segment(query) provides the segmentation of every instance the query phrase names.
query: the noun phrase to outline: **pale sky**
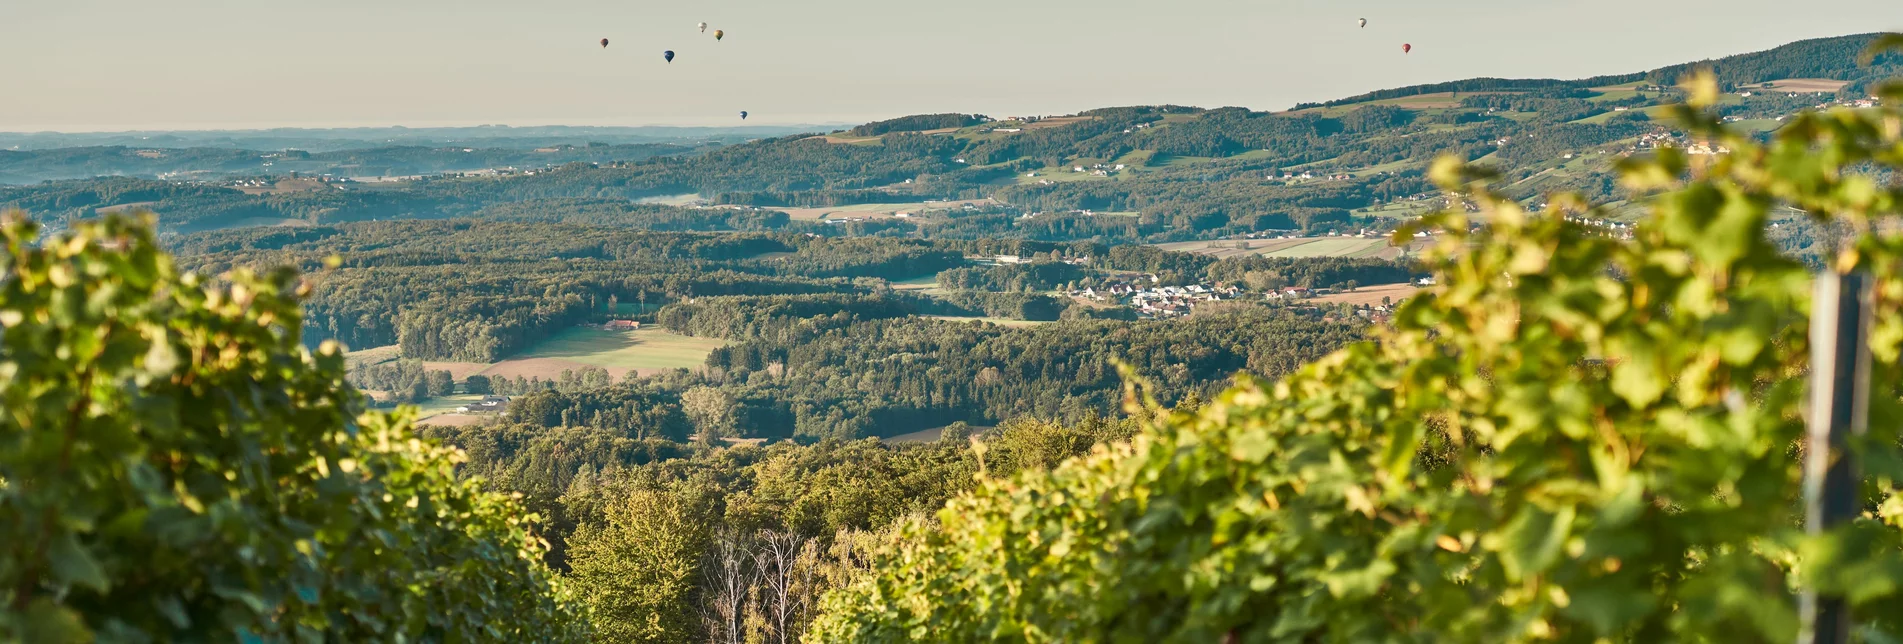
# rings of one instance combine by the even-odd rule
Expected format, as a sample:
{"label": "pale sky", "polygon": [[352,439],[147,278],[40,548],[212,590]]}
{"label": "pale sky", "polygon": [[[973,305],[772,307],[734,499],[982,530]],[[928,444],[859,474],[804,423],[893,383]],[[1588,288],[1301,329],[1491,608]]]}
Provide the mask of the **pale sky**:
{"label": "pale sky", "polygon": [[[914,113],[1057,114],[1108,106],[1165,103],[1281,110],[1301,101],[1325,100],[1388,87],[1480,76],[1569,78],[1625,72],[1761,49],[1804,38],[1903,29],[1898,0],[1222,0],[326,0],[0,0],[0,131],[472,125],[731,125],[747,109],[751,124],[858,122]],[[666,48],[679,54],[670,66],[660,56]]]}

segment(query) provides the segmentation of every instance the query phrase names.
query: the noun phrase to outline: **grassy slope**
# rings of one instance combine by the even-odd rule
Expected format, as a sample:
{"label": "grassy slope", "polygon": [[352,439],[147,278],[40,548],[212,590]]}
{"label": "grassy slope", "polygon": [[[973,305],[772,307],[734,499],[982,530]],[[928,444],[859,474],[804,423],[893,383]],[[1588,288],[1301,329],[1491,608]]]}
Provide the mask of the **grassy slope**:
{"label": "grassy slope", "polygon": [[679,335],[656,328],[646,328],[635,331],[609,331],[591,327],[573,327],[561,331],[522,354],[511,358],[518,360],[541,359],[556,359],[588,365],[626,369],[666,369],[699,367],[712,350],[725,344],[720,340]]}

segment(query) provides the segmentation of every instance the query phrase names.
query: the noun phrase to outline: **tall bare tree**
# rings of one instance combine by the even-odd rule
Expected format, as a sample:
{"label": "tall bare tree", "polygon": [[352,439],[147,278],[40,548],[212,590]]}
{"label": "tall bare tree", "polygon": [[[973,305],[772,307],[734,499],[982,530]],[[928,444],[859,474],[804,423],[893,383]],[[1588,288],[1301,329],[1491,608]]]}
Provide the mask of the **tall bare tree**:
{"label": "tall bare tree", "polygon": [[702,615],[709,641],[724,644],[743,644],[746,640],[746,621],[750,590],[759,577],[752,550],[752,540],[745,535],[734,531],[723,531],[715,537],[709,546],[703,568],[703,588]]}
{"label": "tall bare tree", "polygon": [[796,641],[810,615],[815,592],[812,568],[801,560],[801,554],[811,541],[807,536],[794,532],[781,532],[766,530],[757,536],[754,554],[754,567],[761,586],[760,608],[767,621],[769,641],[784,644]]}

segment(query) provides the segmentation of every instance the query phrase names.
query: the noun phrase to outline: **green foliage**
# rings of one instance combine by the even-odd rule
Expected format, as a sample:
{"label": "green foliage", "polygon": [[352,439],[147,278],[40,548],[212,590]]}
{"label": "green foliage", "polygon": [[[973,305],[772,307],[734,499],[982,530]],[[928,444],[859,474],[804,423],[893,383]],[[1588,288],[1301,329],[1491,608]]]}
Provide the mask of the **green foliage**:
{"label": "green foliage", "polygon": [[0,227],[0,400],[0,640],[44,642],[107,640],[572,641],[584,637],[585,624],[566,592],[538,560],[543,547],[517,503],[454,476],[463,453],[412,437],[408,412],[361,414],[362,399],[344,381],[344,357],[333,343],[312,352],[300,346],[298,301],[306,288],[290,268],[259,274],[240,269],[216,285],[177,270],[153,240],[150,224],[117,217],[76,226],[69,234],[41,239],[35,225],[10,215]]}
{"label": "green foliage", "polygon": [[579,597],[592,608],[601,642],[693,642],[700,629],[694,603],[699,563],[711,537],[711,526],[706,519],[712,498],[705,490],[686,484],[669,487],[635,484],[619,490],[601,510],[603,522],[585,524],[569,538],[572,569],[570,576]]}
{"label": "green foliage", "polygon": [[[1696,158],[1670,151],[1626,163],[1626,184],[1653,193],[1651,216],[1625,241],[1568,220],[1604,215],[1565,195],[1537,214],[1487,192],[1479,173],[1450,160],[1436,167],[1435,178],[1481,205],[1479,218],[1452,211],[1427,220],[1440,241],[1426,260],[1443,286],[1401,308],[1390,331],[1336,353],[1273,385],[1248,377],[1199,412],[1160,416],[1138,437],[1043,473],[990,479],[940,512],[937,524],[911,523],[862,580],[828,598],[813,635],[819,641],[1001,640],[1018,641],[1399,641],[1466,640],[1791,641],[1798,628],[1795,591],[1808,587],[1849,597],[1859,631],[1877,642],[1903,634],[1903,554],[1899,382],[1903,374],[1903,318],[1879,314],[1874,332],[1871,435],[1855,445],[1866,480],[1863,517],[1822,537],[1804,536],[1798,520],[1809,275],[1766,241],[1771,207],[1787,204],[1856,234],[1832,266],[1869,270],[1878,279],[1877,311],[1903,307],[1903,237],[1872,224],[1903,211],[1903,190],[1854,169],[1903,167],[1903,111],[1892,108],[1800,116],[1766,145],[1723,129],[1715,117],[1686,107],[1676,111],[1690,133],[1732,149],[1730,155]],[[1718,87],[1708,79],[1690,94],[1706,106]],[[1133,412],[1154,409],[1133,394]]]}
{"label": "green foliage", "polygon": [[1068,262],[1038,262],[1007,264],[985,267],[965,267],[946,270],[938,274],[937,283],[941,288],[988,291],[1025,292],[1050,290],[1067,282],[1075,281],[1088,273],[1083,269]]}
{"label": "green foliage", "polygon": [[[606,641],[798,641],[822,594],[864,574],[877,543],[892,539],[891,527],[903,518],[919,516],[974,485],[979,470],[1003,474],[1047,465],[1085,452],[1092,443],[1128,438],[1135,423],[1092,418],[1073,427],[1023,418],[1001,428],[981,452],[961,434],[956,441],[891,446],[875,440],[703,450],[656,460],[653,453],[623,455],[636,459],[598,469],[584,465],[552,506],[575,523],[566,555],[579,593],[591,604],[598,634]],[[496,452],[472,448],[471,467],[491,471],[517,470]],[[484,428],[465,428],[462,436],[478,440]],[[564,439],[571,454],[589,446]]]}
{"label": "green foliage", "polygon": [[[353,386],[365,390],[388,392],[408,403],[421,402],[431,397],[445,396],[453,393],[453,375],[446,370],[428,370],[417,360],[401,359],[395,361],[357,366],[350,370],[346,380]],[[423,397],[412,396],[412,392],[419,391],[418,384]]]}
{"label": "green foliage", "polygon": [[1363,326],[1249,306],[1227,314],[1197,315],[1184,320],[1118,321],[1066,321],[1026,328],[908,318],[865,320],[842,314],[792,319],[709,355],[710,373],[682,377],[678,384],[719,384],[741,403],[736,416],[744,435],[766,437],[854,438],[896,434],[960,421],[987,424],[1025,415],[1072,420],[1113,408],[1120,385],[1109,361],[1126,360],[1142,373],[1154,376],[1167,399],[1212,386],[1242,368],[1273,377],[1285,374],[1343,344],[1362,338]]}

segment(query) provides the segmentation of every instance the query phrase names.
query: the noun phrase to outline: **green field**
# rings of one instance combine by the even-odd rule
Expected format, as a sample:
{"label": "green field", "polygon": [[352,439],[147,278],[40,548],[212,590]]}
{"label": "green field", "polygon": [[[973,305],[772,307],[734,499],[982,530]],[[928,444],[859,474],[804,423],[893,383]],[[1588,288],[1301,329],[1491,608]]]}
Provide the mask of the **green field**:
{"label": "green field", "polygon": [[1354,237],[1330,237],[1328,238],[1317,238],[1302,244],[1287,247],[1263,254],[1268,257],[1359,257],[1368,256],[1388,247],[1388,242],[1384,239],[1370,239]]}
{"label": "green field", "polygon": [[657,328],[646,328],[635,331],[610,331],[592,327],[571,327],[534,346],[531,350],[512,358],[513,360],[552,359],[597,366],[630,369],[655,369],[692,368],[700,366],[711,351],[726,344],[722,340],[679,335]]}
{"label": "green field", "polygon": [[1154,154],[1150,159],[1150,165],[1162,167],[1173,167],[1209,163],[1221,161],[1245,161],[1272,158],[1275,154],[1266,150],[1251,150],[1238,154],[1225,157],[1181,156]]}
{"label": "green field", "polygon": [[666,195],[662,195],[642,198],[636,200],[637,203],[656,204],[678,206],[687,205],[702,200],[701,194],[693,193],[684,193],[686,194]]}
{"label": "green field", "polygon": [[1364,215],[1394,220],[1410,220],[1433,212],[1439,209],[1441,201],[1433,199],[1416,201],[1403,201],[1391,202],[1353,212],[1358,215]]}
{"label": "green field", "polygon": [[1050,181],[1056,183],[1099,180],[1108,180],[1112,178],[1096,176],[1088,172],[1076,172],[1070,167],[1059,169],[1048,168],[1037,170],[1035,177],[1018,174],[1016,180],[1020,184],[1037,184],[1042,181]]}
{"label": "green field", "polygon": [[[1603,113],[1571,122],[1578,124],[1604,124],[1615,116],[1626,114],[1623,112],[1609,111]],[[1648,107],[1634,108],[1630,110],[1644,113],[1648,119],[1655,120],[1665,118],[1668,106],[1652,106]]]}
{"label": "green field", "polygon": [[432,398],[416,405],[419,411],[417,418],[420,420],[448,413],[454,413],[457,407],[480,401],[486,396],[477,394],[456,394],[448,396]]}
{"label": "green field", "polygon": [[1152,245],[1165,250],[1195,253],[1219,258],[1250,255],[1269,257],[1371,257],[1393,249],[1386,238],[1336,237],[1309,237],[1292,239],[1222,240],[1166,243]]}
{"label": "green field", "polygon": [[933,294],[943,291],[938,285],[936,275],[926,275],[905,280],[887,281],[888,286],[895,290],[906,291],[914,291],[926,294]]}

